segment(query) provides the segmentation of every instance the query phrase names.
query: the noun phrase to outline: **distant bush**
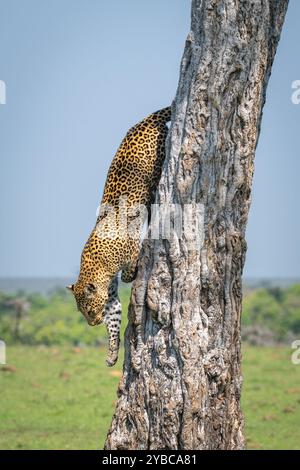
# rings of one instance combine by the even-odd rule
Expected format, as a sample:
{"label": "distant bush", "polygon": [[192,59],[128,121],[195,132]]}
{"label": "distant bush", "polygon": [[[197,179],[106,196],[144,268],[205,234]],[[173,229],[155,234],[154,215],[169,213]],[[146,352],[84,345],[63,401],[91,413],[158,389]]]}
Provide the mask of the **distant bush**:
{"label": "distant bush", "polygon": [[276,338],[276,334],[268,328],[262,325],[255,324],[257,325],[242,326],[242,342],[246,341],[249,344],[253,346],[273,346],[279,341]]}
{"label": "distant bush", "polygon": [[272,335],[275,341],[285,341],[294,335],[297,336],[300,332],[300,284],[296,284],[286,288],[263,288],[252,291],[245,295],[243,302],[242,325],[245,331],[250,331],[249,327],[261,328],[265,335],[268,330]]}
{"label": "distant bush", "polygon": [[[89,327],[82,315],[77,311],[74,299],[67,291],[60,289],[51,293],[48,297],[37,294],[29,294],[19,293],[13,296],[0,293],[0,338],[9,343],[20,342],[33,345],[40,344],[50,345],[55,344],[61,345],[67,343],[75,345],[81,344],[90,345],[97,345],[104,342],[106,334],[105,326]],[[300,335],[300,283],[286,288],[262,288],[249,291],[244,295],[242,321],[243,338],[253,344],[272,344],[279,341],[284,342]],[[122,327],[123,333],[127,322],[127,308],[129,300],[130,288],[121,286],[120,294],[123,310]],[[21,317],[17,319],[17,313],[13,305],[17,303],[11,300],[22,299],[27,301],[30,306],[29,312],[25,310]]]}

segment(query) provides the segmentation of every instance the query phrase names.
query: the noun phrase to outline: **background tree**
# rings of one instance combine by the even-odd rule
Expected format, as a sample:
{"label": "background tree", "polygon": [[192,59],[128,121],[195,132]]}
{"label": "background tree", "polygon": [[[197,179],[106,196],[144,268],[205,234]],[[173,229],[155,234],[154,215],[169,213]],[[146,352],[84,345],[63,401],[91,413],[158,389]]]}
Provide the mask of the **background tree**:
{"label": "background tree", "polygon": [[13,337],[14,341],[20,341],[20,328],[22,320],[28,313],[30,308],[30,304],[28,300],[24,297],[16,297],[14,298],[8,299],[2,302],[2,306],[12,311],[14,316]]}
{"label": "background tree", "polygon": [[240,323],[242,292],[241,278],[246,252],[245,232],[250,202],[254,155],[258,137],[267,85],[288,2],[284,0],[192,0],[191,27],[182,59],[179,85],[173,108],[173,118],[168,140],[168,150],[156,200],[157,204],[184,203],[202,203],[204,208],[203,244],[200,252],[190,250],[185,235],[167,240],[146,240],[143,245],[137,278],[133,286],[126,333],[124,374],[119,386],[117,407],[106,442],[106,449],[240,449],[244,447],[243,419],[240,407],[241,380]]}

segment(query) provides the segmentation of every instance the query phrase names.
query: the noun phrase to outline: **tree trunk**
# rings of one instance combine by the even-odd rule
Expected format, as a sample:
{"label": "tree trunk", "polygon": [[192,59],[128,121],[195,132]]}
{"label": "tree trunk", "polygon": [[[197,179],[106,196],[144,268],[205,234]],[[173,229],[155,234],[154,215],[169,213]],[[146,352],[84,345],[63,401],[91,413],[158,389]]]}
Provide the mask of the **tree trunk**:
{"label": "tree trunk", "polygon": [[241,352],[240,323],[242,292],[241,279],[246,251],[245,232],[250,202],[254,157],[260,126],[267,85],[287,6],[289,0],[192,0],[191,30],[187,38],[181,66],[179,85],[173,108],[172,122],[168,138],[166,159],[155,202],[162,205],[198,203],[204,208],[203,239],[201,249],[190,248],[185,231],[180,238],[176,233],[169,239],[147,239],[143,244],[137,277],[133,286],[125,340],[125,360],[123,377],[119,386],[116,409],[105,445],[105,449],[244,449],[243,420],[240,406],[241,384]]}

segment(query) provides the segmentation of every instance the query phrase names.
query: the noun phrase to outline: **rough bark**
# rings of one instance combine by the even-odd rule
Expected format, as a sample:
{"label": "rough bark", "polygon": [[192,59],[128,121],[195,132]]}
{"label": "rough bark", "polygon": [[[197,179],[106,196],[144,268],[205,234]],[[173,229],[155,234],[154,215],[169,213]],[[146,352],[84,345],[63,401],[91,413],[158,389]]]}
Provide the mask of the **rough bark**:
{"label": "rough bark", "polygon": [[288,2],[287,0],[192,0],[191,30],[188,35],[182,60],[178,90],[173,106],[173,117],[168,139],[166,160],[156,199],[157,204],[198,202],[204,206],[203,244],[200,251],[190,250],[185,235],[180,238],[175,235],[171,240],[146,240],[143,245],[137,278],[133,286],[125,344],[125,359],[123,375],[119,387],[116,409],[105,445],[105,449],[244,449],[243,418],[240,406],[241,382],[240,320],[242,296],[242,273],[246,251],[245,232],[250,202],[254,155],[258,137],[267,85]]}

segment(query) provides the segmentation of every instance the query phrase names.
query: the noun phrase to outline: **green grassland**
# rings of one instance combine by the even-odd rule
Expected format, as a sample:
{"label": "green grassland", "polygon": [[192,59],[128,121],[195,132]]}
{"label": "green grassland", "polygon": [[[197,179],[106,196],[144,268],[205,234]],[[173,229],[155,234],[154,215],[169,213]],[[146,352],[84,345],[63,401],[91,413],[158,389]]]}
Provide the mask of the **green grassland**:
{"label": "green grassland", "polygon": [[[93,449],[102,448],[111,419],[116,398],[116,390],[121,373],[122,356],[113,370],[105,367],[105,347],[78,347],[54,345],[50,346],[7,346],[7,367],[0,366],[0,387],[1,393],[0,416],[0,449]],[[246,346],[243,352],[243,368],[244,380],[242,404],[245,416],[247,444],[249,449],[299,449],[300,437],[300,367],[291,363],[291,349],[283,347],[262,348]]]}

